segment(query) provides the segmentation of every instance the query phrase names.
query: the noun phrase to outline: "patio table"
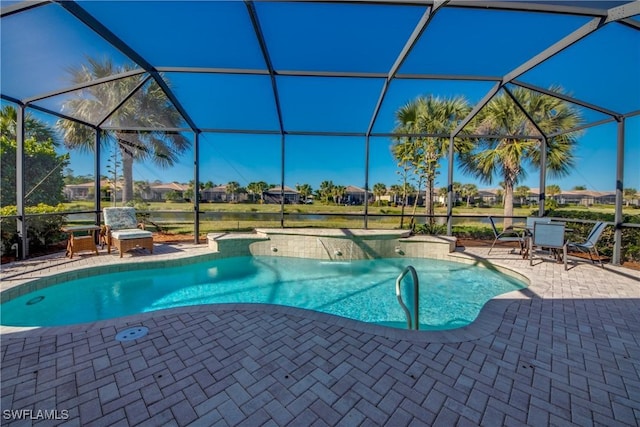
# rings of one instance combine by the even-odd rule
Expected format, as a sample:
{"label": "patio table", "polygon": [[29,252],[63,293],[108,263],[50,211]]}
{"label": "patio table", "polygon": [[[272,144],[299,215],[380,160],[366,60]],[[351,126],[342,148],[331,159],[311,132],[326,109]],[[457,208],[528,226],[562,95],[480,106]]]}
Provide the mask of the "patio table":
{"label": "patio table", "polygon": [[[63,227],[62,231],[69,234],[68,235],[67,247],[65,255],[72,259],[74,253],[81,251],[93,251],[97,256],[99,253],[95,242],[96,238],[95,233],[100,230],[100,227],[95,225],[80,225],[78,226],[73,226]],[[74,233],[80,233],[82,232],[87,232],[87,235],[76,236]]]}

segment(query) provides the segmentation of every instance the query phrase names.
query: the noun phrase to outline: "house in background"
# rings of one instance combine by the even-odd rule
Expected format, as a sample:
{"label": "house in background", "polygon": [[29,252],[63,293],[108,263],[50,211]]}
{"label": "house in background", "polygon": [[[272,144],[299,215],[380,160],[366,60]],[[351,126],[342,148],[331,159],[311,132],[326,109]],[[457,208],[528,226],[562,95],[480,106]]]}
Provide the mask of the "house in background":
{"label": "house in background", "polygon": [[229,196],[226,192],[226,185],[220,185],[201,190],[200,195],[200,200],[204,202],[211,202],[209,203],[218,202],[226,202]]}
{"label": "house in background", "polygon": [[615,204],[616,195],[615,192],[608,192],[584,190],[574,190],[570,191],[564,191],[555,197],[560,204],[574,204],[586,206],[590,206],[596,204]]}
{"label": "house in background", "polygon": [[481,200],[483,204],[490,205],[498,204],[497,203],[502,200],[498,195],[499,193],[499,189],[479,189],[476,198]]}
{"label": "house in background", "polygon": [[[280,204],[282,196],[282,187],[278,186],[267,189],[263,194],[264,200],[265,203],[276,204]],[[298,204],[300,201],[300,193],[291,187],[284,185],[284,204]]]}
{"label": "house in background", "polygon": [[[65,185],[63,191],[64,196],[67,200],[71,201],[82,200],[88,200],[92,198],[94,193],[94,182],[86,182],[88,183],[77,184],[73,184]],[[102,188],[102,181],[101,186]]]}
{"label": "house in background", "polygon": [[[166,201],[169,193],[176,193],[177,199],[184,200],[189,187],[187,184],[182,184],[175,182],[170,183],[165,183],[153,184],[149,186],[147,191],[142,194],[142,198],[146,201]],[[169,199],[171,199],[170,195]]]}
{"label": "house in background", "polygon": [[200,192],[200,200],[203,202],[215,203],[218,202],[243,202],[248,199],[248,195],[244,192],[239,192],[235,194],[227,193],[227,184],[203,189]]}
{"label": "house in background", "polygon": [[[350,205],[363,205],[365,200],[365,190],[359,187],[351,185],[347,185],[346,188],[346,193],[343,202]],[[376,199],[374,193],[370,191],[368,193],[368,199],[369,203],[374,203]]]}
{"label": "house in background", "polygon": [[[63,193],[67,201],[73,201],[92,200],[94,196],[94,181],[80,184],[73,184],[65,185],[63,189]],[[122,183],[120,182],[117,186],[114,193],[113,183],[108,180],[101,180],[100,185],[101,199],[104,200],[114,200],[112,199],[120,200],[122,196]]]}

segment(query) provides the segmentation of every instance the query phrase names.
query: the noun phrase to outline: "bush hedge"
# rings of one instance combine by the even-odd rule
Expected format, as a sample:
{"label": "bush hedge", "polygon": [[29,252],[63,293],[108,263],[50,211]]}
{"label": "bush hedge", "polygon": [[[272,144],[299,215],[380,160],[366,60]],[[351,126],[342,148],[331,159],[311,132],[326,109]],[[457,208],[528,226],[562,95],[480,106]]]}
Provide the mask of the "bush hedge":
{"label": "bush hedge", "polygon": [[[27,231],[29,239],[29,249],[34,251],[45,248],[51,244],[64,240],[65,234],[60,230],[66,224],[66,217],[63,215],[40,215],[27,218]],[[16,222],[15,218],[4,218],[7,216],[13,216],[17,215],[17,210],[16,206],[8,206],[0,208],[0,214],[2,218],[0,221],[1,237],[0,246],[3,254],[12,254],[11,246],[15,243],[19,243],[19,237],[16,228]],[[64,205],[51,206],[44,204],[37,205],[24,208],[27,215],[40,214],[48,214],[61,213],[65,211]]]}

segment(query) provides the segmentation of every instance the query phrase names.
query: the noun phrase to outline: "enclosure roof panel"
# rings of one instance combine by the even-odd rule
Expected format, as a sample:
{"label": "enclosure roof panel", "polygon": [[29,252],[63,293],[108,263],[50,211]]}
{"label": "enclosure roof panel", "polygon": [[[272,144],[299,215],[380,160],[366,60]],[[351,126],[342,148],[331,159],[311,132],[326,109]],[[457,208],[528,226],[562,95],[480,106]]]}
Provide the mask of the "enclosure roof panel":
{"label": "enclosure roof panel", "polygon": [[187,2],[165,1],[86,1],[79,4],[154,66],[228,67],[243,68],[265,68],[265,64],[244,3],[239,1],[191,1]]}
{"label": "enclosure roof panel", "polygon": [[[608,1],[482,1],[452,0],[448,2],[413,0],[390,2],[385,0],[308,2],[304,1],[175,1],[146,0],[121,2],[97,1],[59,1],[1,2],[0,89],[3,102],[21,103],[63,118],[78,118],[68,111],[70,99],[90,99],[96,92],[93,88],[146,79],[160,91],[185,128],[195,131],[294,134],[344,134],[348,136],[390,132],[394,126],[394,111],[418,96],[464,97],[475,107],[511,83],[547,90],[558,86],[582,110],[587,121],[636,116],[640,109],[640,2],[628,0]],[[89,124],[107,126],[125,122],[117,120],[118,110],[130,108],[141,96],[124,92],[103,104]],[[88,70],[83,79],[76,71]]]}

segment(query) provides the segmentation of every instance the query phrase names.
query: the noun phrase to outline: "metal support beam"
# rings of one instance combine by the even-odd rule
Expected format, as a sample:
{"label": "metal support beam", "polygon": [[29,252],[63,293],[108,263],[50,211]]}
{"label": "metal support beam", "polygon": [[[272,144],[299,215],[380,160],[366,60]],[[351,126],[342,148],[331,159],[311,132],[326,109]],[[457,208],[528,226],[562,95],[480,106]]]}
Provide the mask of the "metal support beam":
{"label": "metal support beam", "polygon": [[285,225],[284,220],[284,199],[285,175],[286,153],[285,136],[283,133],[281,136],[281,195],[280,218],[280,224],[283,229]]}
{"label": "metal support beam", "polygon": [[97,79],[86,82],[80,83],[64,89],[48,92],[47,93],[25,99],[24,103],[33,103],[45,99],[76,91],[122,79],[144,74],[146,70],[139,69],[137,70],[132,70],[110,76]]}
{"label": "metal support beam", "polygon": [[435,10],[444,4],[444,2],[439,2],[438,6],[435,6],[426,10],[417,24],[402,50],[399,54],[386,77],[385,81],[372,115],[367,131],[367,137],[369,137],[375,124],[378,115],[387,92],[389,85],[412,50],[417,43],[420,37],[427,27],[432,18],[435,14]]}
{"label": "metal support beam", "polygon": [[616,175],[616,192],[615,213],[614,220],[615,224],[614,245],[612,260],[612,265],[621,265],[622,234],[623,212],[622,213],[623,200],[624,178],[624,166],[625,134],[625,119],[619,117],[617,129],[617,152]]}
{"label": "metal support beam", "polygon": [[570,129],[552,133],[547,136],[551,138],[569,133],[576,132],[586,129],[599,126],[610,123],[616,121],[616,117],[612,117],[595,122],[588,124],[577,126]]}
{"label": "metal support beam", "polygon": [[447,235],[452,237],[452,226],[453,218],[452,214],[453,202],[453,193],[454,155],[454,136],[449,136],[448,159],[448,164],[447,187]]}
{"label": "metal support beam", "polygon": [[[454,137],[461,131],[503,86],[525,73],[589,35],[607,23],[612,21],[611,15],[614,8],[609,11],[608,17],[598,17],[593,19],[552,45],[508,73],[503,77],[501,82],[497,83],[482,99],[452,133]],[[622,19],[627,16],[621,15],[619,19]]]}
{"label": "metal support beam", "polygon": [[18,258],[25,259],[28,255],[28,246],[27,221],[25,211],[25,184],[24,177],[26,172],[25,165],[25,106],[17,103],[16,110],[17,115],[16,120],[16,199],[17,221],[17,231],[20,237],[21,252]]}
{"label": "metal support beam", "polygon": [[148,75],[139,82],[121,101],[101,118],[96,125],[99,127],[103,125],[106,120],[110,117],[121,107],[144,86],[151,77],[152,76]]}
{"label": "metal support beam", "polygon": [[101,131],[99,128],[95,128],[94,156],[94,208],[96,212],[95,217],[95,224],[98,225],[101,223],[101,203],[100,170],[100,160],[101,138]]}
{"label": "metal support beam", "polygon": [[[390,73],[372,72],[344,71],[293,70],[274,70],[273,75],[283,77],[322,77],[335,78],[339,77],[348,78],[381,79],[387,79]],[[266,76],[270,75],[269,70],[261,69],[229,68],[212,67],[164,66],[156,67],[158,72],[167,73],[219,74],[240,75],[257,75]],[[401,74],[396,71],[394,77],[395,79],[412,80],[440,80],[463,81],[501,81],[502,76],[488,75],[443,74],[405,73]]]}
{"label": "metal support beam", "polygon": [[606,19],[602,18],[594,18],[579,28],[531,58],[504,76],[502,84],[506,84],[517,78],[552,57],[561,52],[592,33],[607,23]]}
{"label": "metal support beam", "polygon": [[540,184],[539,193],[539,203],[538,216],[543,218],[545,211],[546,189],[546,176],[547,154],[547,139],[544,135],[540,143],[540,173],[539,180]]}
{"label": "metal support beam", "polygon": [[572,103],[595,111],[615,117],[620,116],[621,114],[596,105],[574,98],[570,96],[539,87],[539,86],[534,85],[523,82],[514,79],[511,83],[518,86],[540,93]]}
{"label": "metal support beam", "polygon": [[197,131],[197,126],[156,69],[138,53],[117,36],[103,24],[89,13],[81,6],[77,2],[68,0],[56,0],[54,1],[66,10],[117,49],[123,53],[151,75],[159,86],[193,131]]}
{"label": "metal support beam", "polygon": [[370,140],[369,136],[365,136],[365,166],[364,187],[365,191],[364,198],[364,229],[368,229],[368,216],[369,194],[369,178],[370,156]]}
{"label": "metal support beam", "polygon": [[[78,119],[46,108],[37,105],[28,105],[28,109],[29,108],[36,110],[61,118],[79,123],[87,126],[92,127],[93,125]],[[22,101],[12,97],[4,95],[0,95],[0,98],[19,105],[23,105],[26,107],[27,105],[22,102]]]}
{"label": "metal support beam", "polygon": [[7,6],[1,8],[0,13],[0,18],[2,18],[28,10],[45,5],[52,3],[48,0],[42,1],[28,0],[30,1],[24,1],[14,4]]}
{"label": "metal support beam", "polygon": [[458,135],[466,126],[479,112],[493,97],[500,89],[502,85],[499,81],[492,88],[474,107],[470,113],[465,117],[453,131],[450,136],[454,137]]}
{"label": "metal support beam", "polygon": [[199,159],[200,136],[200,132],[194,132],[194,200],[193,204],[194,210],[194,243],[199,244],[199,215],[200,211],[199,208],[200,202]]}
{"label": "metal support beam", "polygon": [[269,73],[272,87],[280,131],[284,135],[284,128],[282,111],[277,84],[275,76],[275,71],[270,56],[259,20],[253,1],[249,0],[245,0],[245,4],[257,38],[260,47],[262,52],[264,61]]}
{"label": "metal support beam", "polygon": [[265,39],[253,1],[249,0],[245,0],[245,4],[258,42],[267,68],[270,76],[271,83],[281,137],[281,189],[280,193],[281,197],[280,204],[280,227],[284,228],[285,182],[285,134],[282,111],[274,68],[270,56]]}
{"label": "metal support beam", "polygon": [[539,181],[540,179],[539,204],[539,212],[538,216],[540,217],[544,216],[546,195],[546,176],[548,139],[546,134],[539,126],[535,120],[508,88],[506,86],[502,88],[523,113],[530,122],[541,135],[540,150],[541,153],[540,158],[540,174]]}

